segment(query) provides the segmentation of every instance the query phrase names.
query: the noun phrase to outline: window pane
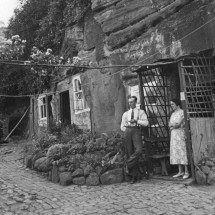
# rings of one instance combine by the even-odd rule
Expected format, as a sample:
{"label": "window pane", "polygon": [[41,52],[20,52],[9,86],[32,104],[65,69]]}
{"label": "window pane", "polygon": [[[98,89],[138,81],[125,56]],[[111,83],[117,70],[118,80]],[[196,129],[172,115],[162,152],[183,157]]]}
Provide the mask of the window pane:
{"label": "window pane", "polygon": [[44,105],[44,117],[46,117],[46,105]]}
{"label": "window pane", "polygon": [[43,106],[40,106],[41,119],[42,117],[43,119]]}

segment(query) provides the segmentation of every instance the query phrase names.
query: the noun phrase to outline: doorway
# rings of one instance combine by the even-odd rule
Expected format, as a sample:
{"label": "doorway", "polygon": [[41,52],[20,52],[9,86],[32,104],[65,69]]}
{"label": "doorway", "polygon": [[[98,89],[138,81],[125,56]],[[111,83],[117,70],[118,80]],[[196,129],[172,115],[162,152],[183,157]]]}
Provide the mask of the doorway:
{"label": "doorway", "polygon": [[60,93],[60,112],[61,120],[64,125],[68,125],[71,124],[71,114],[70,103],[70,99],[69,90],[65,91]]}
{"label": "doorway", "polygon": [[170,153],[170,133],[169,129],[168,124],[172,110],[170,106],[170,100],[173,98],[179,97],[180,93],[180,88],[178,71],[178,67],[177,62],[171,61],[169,62],[163,62],[155,64],[151,66],[144,67],[136,71],[138,75],[139,79],[139,88],[141,108],[145,110],[149,121],[147,128],[142,128],[143,134],[143,138],[145,149],[145,155],[147,162],[147,167],[148,171],[154,175],[162,175],[167,176],[173,174],[176,170],[174,166],[170,165],[169,159]]}

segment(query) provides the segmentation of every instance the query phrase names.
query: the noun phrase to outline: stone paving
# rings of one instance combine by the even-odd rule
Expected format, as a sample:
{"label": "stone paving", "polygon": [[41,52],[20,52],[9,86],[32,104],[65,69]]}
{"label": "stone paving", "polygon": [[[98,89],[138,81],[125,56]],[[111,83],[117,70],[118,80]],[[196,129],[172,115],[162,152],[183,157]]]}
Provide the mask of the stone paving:
{"label": "stone paving", "polygon": [[46,178],[31,170],[25,168],[22,162],[22,158],[21,147],[14,144],[10,144],[7,146],[0,146],[0,215],[9,215],[18,214],[23,215],[27,214],[32,215],[68,215],[96,215],[102,214],[106,215],[111,214],[116,215],[129,214],[133,215],[158,214],[158,215],[167,214],[174,215],[172,214],[215,215],[215,187],[203,187],[185,186],[184,184],[176,183],[171,181],[157,180],[142,181],[136,184],[123,183],[114,185],[93,187],[81,186],[73,186],[63,187],[58,184],[54,184],[46,180]]}

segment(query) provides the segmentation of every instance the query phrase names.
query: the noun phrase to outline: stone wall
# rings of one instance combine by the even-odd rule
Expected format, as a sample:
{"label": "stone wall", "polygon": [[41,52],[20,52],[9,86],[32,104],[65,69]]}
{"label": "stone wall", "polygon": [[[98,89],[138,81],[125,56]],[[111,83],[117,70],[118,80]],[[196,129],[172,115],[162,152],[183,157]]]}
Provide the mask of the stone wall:
{"label": "stone wall", "polygon": [[[46,173],[48,179],[54,183],[59,183],[64,186],[72,184],[81,185],[87,185],[94,186],[102,184],[104,185],[109,184],[120,183],[126,179],[123,169],[124,161],[124,153],[122,149],[123,139],[119,136],[113,136],[109,138],[107,134],[103,134],[102,136],[96,139],[91,139],[85,143],[77,141],[81,136],[72,144],[69,143],[65,144],[59,144],[57,143],[49,147],[46,151],[39,150],[32,152],[32,142],[28,147],[27,145],[28,151],[25,158],[25,163],[27,167],[37,170],[37,171]],[[52,138],[56,138],[56,136],[49,135],[49,140]]]}

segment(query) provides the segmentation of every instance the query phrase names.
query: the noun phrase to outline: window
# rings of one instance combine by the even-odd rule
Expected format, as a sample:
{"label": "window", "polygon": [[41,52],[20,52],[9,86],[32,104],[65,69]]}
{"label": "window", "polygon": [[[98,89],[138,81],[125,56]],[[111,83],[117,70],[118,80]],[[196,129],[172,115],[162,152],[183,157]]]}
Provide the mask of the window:
{"label": "window", "polygon": [[46,118],[47,117],[46,112],[46,101],[45,97],[41,97],[40,99],[39,97],[39,115],[41,119],[44,118]]}
{"label": "window", "polygon": [[86,101],[84,97],[82,88],[81,83],[80,76],[73,78],[73,84],[74,100],[74,106],[75,112],[86,110],[88,107]]}

